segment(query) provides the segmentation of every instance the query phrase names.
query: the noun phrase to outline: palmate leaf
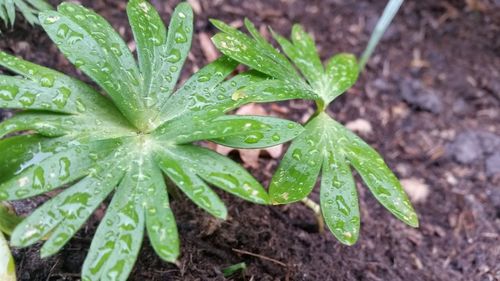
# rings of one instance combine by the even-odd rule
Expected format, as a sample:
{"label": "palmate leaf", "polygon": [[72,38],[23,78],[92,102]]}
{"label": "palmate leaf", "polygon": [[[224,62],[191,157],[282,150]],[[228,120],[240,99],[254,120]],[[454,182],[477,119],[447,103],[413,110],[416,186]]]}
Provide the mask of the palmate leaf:
{"label": "palmate leaf", "polygon": [[174,11],[168,33],[152,6],[144,0],[129,1],[127,9],[138,46],[138,63],[119,36],[103,18],[79,5],[64,3],[55,11],[41,13],[40,18],[44,29],[71,61],[98,84],[107,95],[103,95],[84,83],[60,73],[0,52],[0,65],[20,76],[0,75],[0,108],[19,109],[17,114],[0,124],[0,171],[0,200],[21,200],[69,185],[36,210],[16,227],[12,235],[12,245],[23,248],[45,239],[41,252],[44,257],[52,255],[61,249],[81,227],[99,205],[111,196],[111,202],[93,240],[82,270],[82,280],[125,280],[132,269],[141,246],[143,234],[147,232],[151,244],[161,258],[175,263],[179,255],[179,239],[173,213],[169,206],[169,200],[164,177],[170,178],[196,205],[220,219],[228,216],[225,205],[211,187],[216,187],[253,203],[268,204],[269,198],[263,187],[242,167],[228,158],[194,144],[198,141],[207,140],[235,147],[258,148],[276,145],[297,137],[304,129],[297,123],[270,117],[225,115],[229,111],[249,102],[271,100],[272,94],[259,95],[256,91],[243,94],[239,91],[248,84],[268,79],[256,72],[248,72],[229,78],[238,63],[224,56],[201,69],[176,90],[176,83],[191,43],[193,14],[189,5],[182,3]]}
{"label": "palmate leaf", "polygon": [[13,26],[15,21],[16,15],[16,10],[18,10],[28,22],[32,25],[39,24],[38,15],[40,11],[52,10],[54,8],[44,0],[0,0],[0,18],[6,26]]}
{"label": "palmate leaf", "polygon": [[379,202],[398,218],[411,226],[418,227],[418,219],[398,180],[384,162],[378,153],[354,134],[335,121],[324,112],[329,103],[348,89],[356,82],[359,72],[358,64],[354,55],[342,53],[334,56],[323,66],[320,60],[312,37],[304,31],[301,26],[295,25],[292,29],[291,41],[273,32],[274,37],[288,58],[284,57],[260,36],[253,25],[246,19],[245,24],[251,35],[249,36],[219,21],[213,21],[214,25],[222,31],[213,37],[213,41],[222,53],[272,78],[258,81],[234,93],[244,97],[249,93],[261,91],[266,92],[266,101],[300,98],[315,100],[318,107],[317,113],[308,121],[304,132],[293,141],[278,168],[270,184],[270,196],[273,203],[281,204],[299,201],[307,196],[312,191],[320,173],[322,177],[320,191],[321,209],[326,222],[333,234],[343,243],[351,245],[358,239],[360,222],[357,192],[350,168],[354,167]]}

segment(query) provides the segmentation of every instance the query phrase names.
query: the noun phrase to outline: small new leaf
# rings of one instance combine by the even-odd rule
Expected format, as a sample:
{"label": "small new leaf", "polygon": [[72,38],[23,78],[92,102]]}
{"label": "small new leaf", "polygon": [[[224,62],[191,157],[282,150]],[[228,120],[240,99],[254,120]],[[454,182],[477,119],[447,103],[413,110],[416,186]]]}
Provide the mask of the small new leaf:
{"label": "small new leaf", "polygon": [[[24,247],[46,239],[40,253],[44,257],[57,253],[83,225],[99,205],[112,194],[112,200],[93,240],[82,270],[82,280],[126,280],[136,260],[145,231],[158,255],[167,262],[176,262],[179,255],[179,239],[173,213],[170,207],[164,176],[170,178],[196,205],[219,218],[226,219],[227,209],[211,185],[254,203],[266,204],[270,201],[263,187],[242,167],[228,158],[194,144],[198,141],[208,140],[236,147],[257,148],[272,146],[291,140],[300,134],[304,128],[294,122],[270,117],[224,115],[229,111],[249,102],[269,99],[271,95],[239,92],[245,85],[267,79],[255,72],[249,72],[227,79],[238,63],[225,56],[206,66],[177,88],[177,82],[190,48],[193,26],[193,14],[188,4],[180,3],[173,13],[168,33],[153,6],[144,0],[132,0],[128,4],[127,10],[138,47],[138,62],[115,30],[99,15],[77,4],[63,3],[56,10],[40,14],[41,25],[70,61],[96,82],[107,95],[103,95],[84,83],[63,74],[0,52],[0,65],[20,76],[0,75],[0,108],[23,110],[0,125],[0,164],[0,200],[19,200],[69,186],[37,209],[14,229],[11,241],[14,246]],[[15,131],[26,133],[14,136]]]}
{"label": "small new leaf", "polygon": [[223,32],[214,36],[213,41],[221,52],[246,65],[273,78],[256,82],[240,91],[244,93],[251,93],[259,90],[268,93],[267,101],[300,98],[315,100],[318,107],[317,113],[308,121],[304,132],[293,141],[278,168],[270,184],[270,196],[273,203],[281,204],[299,201],[307,196],[315,186],[318,176],[322,174],[320,191],[321,209],[326,222],[333,234],[344,244],[353,245],[359,237],[360,217],[356,187],[350,170],[353,166],[379,202],[398,218],[413,227],[418,226],[418,218],[399,182],[379,154],[357,136],[331,118],[324,112],[329,103],[349,89],[357,80],[359,73],[358,63],[354,55],[343,53],[334,56],[323,66],[319,58],[312,36],[306,33],[300,25],[295,25],[292,29],[291,41],[273,32],[274,37],[287,57],[282,55],[260,36],[253,25],[246,19],[245,24],[251,35],[247,35],[218,21],[213,21],[214,25]]}

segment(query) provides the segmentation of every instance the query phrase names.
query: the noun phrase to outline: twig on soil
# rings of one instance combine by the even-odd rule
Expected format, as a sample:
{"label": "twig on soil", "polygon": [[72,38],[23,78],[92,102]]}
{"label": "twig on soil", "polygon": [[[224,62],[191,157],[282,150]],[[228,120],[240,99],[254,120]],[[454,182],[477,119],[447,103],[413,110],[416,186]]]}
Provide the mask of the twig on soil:
{"label": "twig on soil", "polygon": [[264,260],[270,261],[277,264],[287,268],[288,266],[288,265],[282,262],[272,258],[258,254],[257,254],[243,250],[233,248],[232,250],[235,252],[246,255],[257,257]]}
{"label": "twig on soil", "polygon": [[324,232],[324,222],[321,211],[320,205],[315,202],[307,197],[306,197],[300,201],[304,204],[304,205],[312,210],[316,218],[318,226],[318,230],[320,234],[323,234]]}
{"label": "twig on soil", "polygon": [[52,275],[52,273],[55,267],[58,265],[59,261],[60,260],[57,260],[54,265],[53,265],[49,271],[48,277],[47,277],[46,281],[48,281]]}

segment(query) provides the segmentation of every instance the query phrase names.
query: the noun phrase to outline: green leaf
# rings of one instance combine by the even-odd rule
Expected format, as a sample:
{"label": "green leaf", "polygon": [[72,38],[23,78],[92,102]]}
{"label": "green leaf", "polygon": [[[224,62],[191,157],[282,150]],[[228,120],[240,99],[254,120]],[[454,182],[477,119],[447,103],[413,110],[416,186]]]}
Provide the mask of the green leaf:
{"label": "green leaf", "polygon": [[310,193],[314,186],[318,177],[322,163],[322,122],[319,118],[315,118],[306,125],[303,133],[294,140],[285,155],[272,179],[269,189],[271,200],[274,204],[281,204],[294,202],[303,199]]}
{"label": "green leaf", "polygon": [[246,170],[236,163],[226,157],[207,149],[189,145],[177,146],[173,152],[181,161],[186,167],[201,167],[194,172],[207,182],[239,197],[251,202],[259,204],[264,204],[268,203],[268,196],[266,192],[259,182],[254,179]]}
{"label": "green leaf", "polygon": [[14,281],[16,280],[16,276],[14,260],[10,252],[10,250],[7,241],[1,231],[0,233],[0,280],[7,281]]}
{"label": "green leaf", "polygon": [[9,22],[10,26],[13,26],[15,21],[16,16],[15,7],[15,0],[3,0],[5,1],[0,8],[1,8],[5,9],[7,18],[5,21],[6,26],[7,25],[7,21]]}
{"label": "green leaf", "polygon": [[[350,168],[343,155],[337,151],[331,145],[325,156],[322,170],[322,174],[320,194],[320,203],[323,216],[327,225],[331,231],[340,242],[349,245],[353,245],[358,240],[360,225],[360,217],[357,192],[355,183]],[[336,136],[330,136],[331,140]]]}
{"label": "green leaf", "polygon": [[210,140],[230,147],[247,148],[260,148],[274,146],[292,139],[302,132],[302,126],[294,122],[272,117],[258,116],[248,116],[226,115],[214,119],[202,120],[187,125],[184,118],[177,121],[169,123],[168,126],[163,127],[159,135],[160,138],[173,140],[177,144],[182,144],[189,143],[201,140]]}
{"label": "green leaf", "polygon": [[336,122],[332,118],[332,123],[338,135],[344,136],[341,143],[342,149],[345,153],[346,157],[354,168],[358,171],[365,183],[379,202],[398,218],[412,227],[418,227],[418,218],[408,198],[402,188],[397,178],[387,166],[381,156],[372,148],[357,136]]}
{"label": "green leaf", "polygon": [[20,135],[0,140],[0,151],[2,151],[2,157],[0,157],[0,174],[0,182],[7,180],[15,175],[16,171],[20,170],[24,163],[28,162],[37,153],[42,149],[42,137],[34,135]]}
{"label": "green leaf", "polygon": [[[251,22],[246,19],[245,24],[253,38],[219,21],[213,20],[212,23],[223,32],[216,34],[213,38],[214,43],[221,52],[247,66],[278,80],[284,85],[273,91],[268,91],[269,96],[266,100],[271,101],[298,98],[316,100],[320,111],[324,111],[328,104],[336,97],[343,93],[357,81],[359,69],[356,59],[353,55],[341,53],[331,58],[325,69],[321,62],[313,39],[300,25],[296,25],[292,28],[291,41],[273,32],[273,36],[289,58],[293,61],[293,65],[259,34]],[[307,80],[305,80],[295,71],[296,66]],[[270,81],[263,81],[262,84],[275,83]],[[254,84],[249,87],[259,87]]]}
{"label": "green leaf", "polygon": [[292,29],[292,37],[293,43],[273,32],[273,35],[276,40],[280,45],[289,58],[291,58],[294,63],[300,70],[310,84],[314,84],[321,80],[324,73],[324,69],[318,54],[312,37],[303,30],[302,26],[298,25],[294,25]]}
{"label": "green leaf", "polygon": [[15,77],[0,75],[0,108],[41,110],[72,114],[103,113],[110,115],[120,115],[113,105],[107,99],[85,84],[70,77],[53,70],[34,64],[0,51],[0,65],[17,74],[24,76],[27,79],[22,79]]}
{"label": "green leaf", "polygon": [[325,93],[323,97],[326,101],[328,103],[343,93],[348,89],[354,85],[358,78],[359,70],[357,62],[355,56],[351,54],[338,54],[331,58],[328,62],[326,68],[326,73],[329,82],[328,87],[324,92]]}
{"label": "green leaf", "polygon": [[300,81],[300,77],[290,62],[274,48],[270,48],[256,32],[250,22],[246,22],[255,38],[254,39],[218,20],[211,20],[212,24],[222,31],[214,36],[212,40],[217,48],[224,54],[248,66],[261,72],[276,78],[289,81]]}
{"label": "green leaf", "polygon": [[[60,115],[41,112],[24,112],[16,115],[0,124],[0,138],[10,133],[31,130],[35,131],[41,135],[49,137],[57,137],[65,135],[71,135],[75,138],[85,139],[88,141],[100,140],[104,138],[111,138],[132,135],[128,126],[115,118],[111,116],[105,116],[104,121],[95,122],[95,116],[81,115]],[[96,126],[100,126],[101,134],[95,134]]]}
{"label": "green leaf", "polygon": [[64,135],[67,128],[73,122],[72,118],[66,118],[60,115],[41,113],[21,113],[1,123],[0,124],[0,138],[10,133],[26,130],[34,130],[44,136],[52,137],[56,137]]}
{"label": "green leaf", "polygon": [[143,82],[134,58],[127,46],[120,37],[102,17],[91,11],[75,4],[63,3],[58,7],[58,11],[43,12],[39,15],[43,27],[48,34],[70,61],[90,77],[106,91],[123,114],[135,125],[139,127],[145,126],[142,115],[144,104],[139,95]]}
{"label": "green leaf", "polygon": [[8,234],[6,235],[11,235],[15,227],[21,222],[22,218],[20,217],[19,217],[9,210],[9,207],[5,204],[7,203],[0,202],[0,234],[3,233]]}
{"label": "green leaf", "polygon": [[[92,213],[109,195],[111,202],[94,238],[83,269],[82,280],[126,280],[138,255],[145,229],[156,252],[163,260],[175,263],[180,253],[177,229],[169,202],[164,173],[196,204],[218,218],[227,218],[227,208],[209,184],[254,203],[265,204],[270,200],[264,189],[246,170],[228,158],[190,143],[200,141],[215,141],[241,147],[262,147],[283,143],[299,134],[303,129],[295,123],[270,117],[224,115],[237,107],[250,102],[262,102],[314,95],[307,84],[275,80],[267,85],[265,75],[251,71],[229,78],[239,62],[224,56],[200,70],[172,94],[191,43],[193,21],[191,8],[185,3],[180,4],[173,13],[168,35],[152,5],[145,1],[131,0],[128,11],[138,50],[139,66],[123,41],[103,18],[77,4],[61,4],[58,12],[46,12],[41,15],[43,26],[68,58],[101,86],[105,93],[101,94],[86,84],[63,74],[0,52],[0,65],[20,76],[16,77],[0,75],[0,108],[20,109],[0,125],[0,152],[0,200],[19,200],[57,189],[62,189],[17,227],[12,236],[13,243],[21,248],[47,238],[41,250],[42,257],[54,255],[71,239]],[[244,142],[253,134],[263,134],[259,142]],[[263,40],[250,25],[254,38],[274,52]],[[248,91],[243,99],[241,90]]]}
{"label": "green leaf", "polygon": [[[167,36],[166,48],[162,57],[166,62],[159,71],[153,74],[152,85],[157,85],[149,90],[150,96],[158,92],[159,92],[157,110],[161,112],[165,103],[173,91],[181,73],[182,67],[189,53],[191,45],[193,33],[193,12],[189,4],[185,3],[180,3],[175,9],[172,15]],[[158,77],[158,75],[162,75],[162,77]]]}
{"label": "green leaf", "polygon": [[[165,55],[164,51],[166,40],[167,31],[163,22],[158,13],[148,1],[142,0],[132,0],[128,2],[127,9],[127,13],[136,43],[138,59],[141,72],[145,80],[145,87],[144,91],[148,91],[151,82],[146,79],[151,79],[154,74],[162,68],[164,63],[159,55]],[[147,96],[148,92],[142,93]]]}
{"label": "green leaf", "polygon": [[[300,25],[294,25],[290,41],[277,34],[273,34],[287,56],[295,65],[291,64],[262,37],[252,23],[246,19],[245,25],[253,38],[219,21],[211,21],[221,32],[213,37],[214,43],[221,52],[253,69],[270,76],[270,79],[257,81],[234,92],[231,97],[236,101],[230,104],[225,97],[223,110],[249,102],[259,102],[283,100],[296,98],[314,99],[318,108],[316,112],[307,124],[304,132],[293,141],[270,184],[270,193],[271,201],[276,204],[294,202],[302,199],[310,193],[316,182],[322,163],[323,169],[321,195],[321,204],[328,226],[341,242],[351,245],[357,240],[359,233],[359,211],[355,186],[348,163],[356,169],[380,202],[400,219],[412,226],[418,226],[418,219],[400,185],[397,179],[376,152],[360,139],[328,116],[324,111],[333,100],[353,86],[358,77],[360,69],[354,55],[343,53],[333,56],[323,68],[312,37],[306,33]],[[385,29],[390,20],[402,1],[391,1],[388,8],[384,13],[384,18],[379,25]],[[363,67],[374,45],[370,44],[359,64]],[[295,66],[299,69],[306,81],[294,70]],[[375,45],[381,32],[372,38]]]}
{"label": "green leaf", "polygon": [[143,76],[145,80],[144,87],[144,94],[147,107],[153,107],[160,111],[174,89],[191,46],[193,27],[193,13],[191,7],[186,3],[182,3],[177,6],[172,15],[168,34],[158,14],[148,2],[143,0],[130,1],[127,9],[137,43],[138,49],[139,62]]}
{"label": "green leaf", "polygon": [[40,11],[48,10],[52,10],[53,8],[50,4],[43,0],[27,0],[28,3],[36,9]]}
{"label": "green leaf", "polygon": [[64,113],[78,114],[85,112],[85,107],[82,100],[78,100],[74,95],[72,99],[72,93],[71,89],[67,87],[55,88],[48,88],[40,87],[37,83],[29,81],[25,79],[0,75],[0,108],[23,109],[43,110]]}
{"label": "green leaf", "polygon": [[314,90],[307,85],[300,85],[292,82],[279,80],[267,80],[252,84],[232,94],[232,98],[235,102],[235,107],[242,104],[253,102],[258,102],[260,103],[276,101],[281,101],[295,99],[299,99],[314,100],[319,98],[317,94],[312,91]]}
{"label": "green leaf", "polygon": [[147,192],[144,194],[146,202],[146,225],[149,239],[156,253],[164,260],[170,262],[176,262],[180,252],[179,246],[180,242],[174,216],[169,204],[169,200],[167,191],[163,176],[160,170],[157,166],[152,165],[150,168],[151,178],[149,187],[147,188]]}
{"label": "green leaf", "polygon": [[281,143],[289,141],[298,136],[303,130],[302,126],[294,122],[272,117],[258,116],[224,116],[214,120],[208,127],[208,135],[213,134],[212,130],[219,131],[214,134],[215,139],[208,136],[205,138],[226,146],[238,148],[261,148],[275,146]]}
{"label": "green leaf", "polygon": [[0,19],[4,22],[6,26],[10,25],[12,27],[14,24],[16,17],[16,11],[17,9],[30,24],[39,24],[37,16],[40,11],[49,10],[53,10],[52,6],[43,0],[0,0]]}
{"label": "green leaf", "polygon": [[38,24],[38,19],[36,15],[37,13],[37,11],[31,7],[27,5],[24,1],[17,0],[15,1],[16,7],[20,12],[21,12],[23,16],[31,25]]}
{"label": "green leaf", "polygon": [[67,140],[63,138],[58,142],[39,142],[40,148],[36,151],[30,152],[32,158],[23,163],[19,170],[16,172],[15,176],[0,184],[0,200],[17,200],[32,197],[52,190],[64,184],[69,183],[84,176],[89,173],[89,169],[102,157],[118,146],[120,143],[114,140],[92,142],[86,145],[79,146],[74,143],[65,144]]}
{"label": "green leaf", "polygon": [[160,153],[157,160],[160,167],[165,173],[186,195],[189,198],[198,206],[217,218],[226,219],[227,215],[227,210],[224,204],[217,194],[206,185],[195,173],[190,166],[182,164],[175,160],[175,155],[172,155],[170,151],[164,149],[163,153]]}
{"label": "green leaf", "polygon": [[116,169],[112,169],[110,163],[106,163],[92,174],[83,179],[76,184],[60,193],[59,195],[53,198],[37,209],[19,225],[14,231],[11,243],[17,247],[25,247],[31,245],[44,238],[50,236],[42,248],[41,253],[42,257],[46,257],[54,254],[61,249],[86,221],[98,206],[108,195],[120,180],[123,175],[122,171]]}
{"label": "green leaf", "polygon": [[[184,116],[190,118],[194,118],[198,117],[206,119],[222,115],[244,104],[252,102],[252,99],[256,99],[260,96],[256,93],[247,99],[243,100],[236,96],[235,93],[247,86],[265,80],[266,78],[258,72],[252,71],[248,71],[237,75],[228,80],[223,82],[209,94],[205,95],[205,105],[194,109],[197,111],[192,112],[192,116]],[[195,109],[202,109],[201,111]]]}
{"label": "green leaf", "polygon": [[[222,57],[207,65],[197,72],[189,79],[183,85],[175,94],[171,96],[161,108],[159,115],[151,122],[157,127],[166,122],[189,112],[204,111],[207,106],[211,104],[209,97],[226,77],[235,69],[237,63],[227,57]],[[193,92],[193,89],[198,89],[199,91]]]}
{"label": "green leaf", "polygon": [[82,280],[127,280],[129,274],[132,269],[141,246],[144,233],[145,219],[145,211],[142,205],[144,198],[140,187],[141,181],[148,181],[143,163],[136,163],[125,176],[118,187],[106,214],[99,226],[90,248],[89,253],[84,263],[82,271]]}
{"label": "green leaf", "polygon": [[410,203],[399,182],[375,150],[365,143],[357,136],[331,118],[325,113],[320,113],[312,118],[306,126],[304,132],[293,141],[280,164],[270,184],[270,193],[271,201],[276,204],[294,202],[305,198],[311,191],[319,174],[319,168],[323,165],[320,195],[322,212],[326,222],[333,234],[344,244],[353,245],[359,237],[360,217],[356,187],[350,170],[349,163],[357,170],[378,201],[398,218],[411,226],[418,227],[418,219]]}

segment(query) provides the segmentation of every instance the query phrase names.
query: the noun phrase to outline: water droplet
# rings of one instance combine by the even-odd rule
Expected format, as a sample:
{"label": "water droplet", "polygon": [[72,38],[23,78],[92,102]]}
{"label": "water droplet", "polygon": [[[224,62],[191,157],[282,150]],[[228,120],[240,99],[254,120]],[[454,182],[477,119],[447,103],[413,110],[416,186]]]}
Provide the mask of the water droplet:
{"label": "water droplet", "polygon": [[246,136],[244,140],[245,143],[250,144],[254,144],[259,142],[264,136],[262,133],[253,133],[251,134]]}
{"label": "water droplet", "polygon": [[236,101],[247,97],[247,95],[244,91],[240,90],[239,90],[235,92],[234,92],[231,97],[232,100]]}
{"label": "water droplet", "polygon": [[70,175],[70,167],[71,163],[69,159],[65,157],[64,157],[59,160],[59,179],[62,180],[66,180]]}
{"label": "water droplet", "polygon": [[32,187],[35,189],[43,189],[45,185],[45,177],[43,168],[39,167],[36,167],[33,173]]}
{"label": "water droplet", "polygon": [[73,6],[65,5],[62,7],[65,11],[68,11],[69,13],[73,13],[75,12],[75,8]]}
{"label": "water droplet", "polygon": [[210,178],[214,183],[214,185],[218,186],[222,186],[231,189],[233,189],[239,186],[239,180],[234,176],[230,174],[214,172],[215,173],[210,173]]}
{"label": "water droplet", "polygon": [[152,37],[151,37],[148,39],[152,42],[154,46],[158,46],[162,45],[162,41],[161,38],[154,36]]}
{"label": "water droplet", "polygon": [[75,59],[74,62],[75,67],[79,68],[83,66],[85,63],[86,62],[82,59]]}
{"label": "water droplet", "polygon": [[177,43],[186,43],[187,41],[187,37],[185,33],[182,29],[181,27],[177,29],[174,35],[175,41]]}
{"label": "water droplet", "polygon": [[52,101],[59,109],[63,109],[66,105],[71,93],[70,89],[65,87],[60,87],[62,88],[58,89],[58,93],[57,96],[52,99]]}
{"label": "water droplet", "polygon": [[53,244],[56,246],[62,246],[62,244],[68,240],[69,236],[69,234],[67,233],[61,232],[56,236],[58,237],[54,238]]}
{"label": "water droplet", "polygon": [[340,212],[341,211],[345,216],[349,215],[350,211],[351,211],[347,204],[342,196],[338,195],[337,195],[335,199],[335,201]]}
{"label": "water droplet", "polygon": [[295,128],[295,124],[294,123],[290,123],[286,126],[290,129],[291,129]]}
{"label": "water droplet", "polygon": [[53,87],[55,80],[55,78],[51,75],[44,75],[40,80],[40,84],[42,87],[46,87],[48,88]]}
{"label": "water droplet", "polygon": [[185,17],[186,19],[186,15],[182,12],[179,12],[178,14],[180,18],[184,19]]}
{"label": "water droplet", "polygon": [[210,79],[210,75],[200,75],[202,76],[198,77],[197,81],[200,82],[208,82]]}
{"label": "water droplet", "polygon": [[157,96],[149,96],[144,98],[146,107],[148,108],[152,108],[154,106],[158,103],[158,101],[156,97]]}
{"label": "water droplet", "polygon": [[78,112],[82,113],[86,111],[86,107],[80,99],[78,99],[74,102],[76,103],[76,108]]}
{"label": "water droplet", "polygon": [[66,24],[60,24],[56,33],[56,36],[61,39],[65,39],[68,35],[70,31],[70,29],[68,25]]}
{"label": "water droplet", "polygon": [[95,161],[99,159],[97,158],[99,158],[97,153],[89,153],[88,156],[91,160]]}
{"label": "water droplet", "polygon": [[25,92],[19,99],[19,101],[23,107],[28,107],[34,104],[35,100],[37,96],[36,94],[29,92]]}
{"label": "water droplet", "polygon": [[6,200],[8,197],[8,193],[4,191],[0,191],[0,200]]}
{"label": "water droplet", "polygon": [[58,16],[49,16],[45,19],[44,23],[47,24],[52,24],[58,21],[61,18]]}
{"label": "water droplet", "polygon": [[15,192],[15,193],[18,198],[22,198],[26,196],[28,193],[29,195],[29,190],[27,189],[20,189]]}
{"label": "water droplet", "polygon": [[295,149],[292,153],[292,157],[296,160],[301,160],[302,154],[301,150],[299,149]]}
{"label": "water droplet", "polygon": [[175,63],[179,61],[181,59],[181,55],[179,50],[177,49],[172,49],[169,55],[167,56],[166,61],[170,62],[171,63]]}
{"label": "water droplet", "polygon": [[276,133],[272,136],[272,140],[278,142],[276,141],[280,141],[281,138],[279,134],[277,133]]}
{"label": "water droplet", "polygon": [[2,99],[6,101],[10,101],[14,99],[18,93],[19,92],[19,88],[16,86],[5,85],[1,85],[0,88],[0,99]]}
{"label": "water droplet", "polygon": [[119,57],[120,56],[122,56],[122,52],[120,48],[120,45],[117,43],[112,43],[110,49],[112,53]]}

